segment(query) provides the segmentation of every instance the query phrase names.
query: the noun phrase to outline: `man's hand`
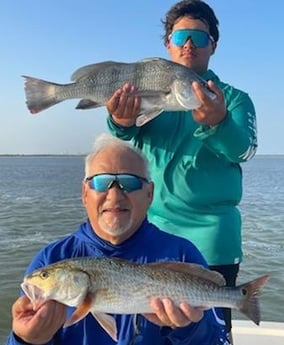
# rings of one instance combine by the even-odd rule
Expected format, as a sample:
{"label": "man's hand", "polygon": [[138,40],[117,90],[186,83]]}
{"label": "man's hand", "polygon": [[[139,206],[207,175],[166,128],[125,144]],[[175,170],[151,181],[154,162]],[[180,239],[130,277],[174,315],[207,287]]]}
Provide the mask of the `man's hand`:
{"label": "man's hand", "polygon": [[192,88],[195,94],[201,103],[200,107],[192,111],[193,119],[197,122],[205,125],[212,126],[216,125],[222,121],[225,117],[227,112],[225,102],[224,96],[222,90],[215,85],[212,81],[208,81],[208,85],[210,89],[215,93],[216,97],[213,101],[209,96],[204,93],[200,85],[196,82],[192,82]]}
{"label": "man's hand", "polygon": [[141,97],[137,95],[137,88],[127,82],[122,88],[118,89],[108,101],[106,104],[107,109],[116,123],[122,126],[129,127],[135,124],[136,119],[140,111]]}
{"label": "man's hand", "polygon": [[49,341],[60,327],[63,325],[66,319],[66,307],[58,302],[52,301],[47,302],[36,311],[34,311],[30,300],[25,296],[24,296],[17,299],[12,308],[12,315],[13,319],[12,328],[13,332],[19,337],[26,342],[34,344],[43,344]]}
{"label": "man's hand", "polygon": [[200,321],[203,317],[204,312],[204,308],[191,307],[186,303],[184,302],[179,305],[179,307],[175,306],[171,299],[167,298],[161,299],[156,298],[152,298],[150,303],[152,308],[154,312],[153,314],[147,314],[143,315],[150,321],[160,326],[166,326],[174,328],[179,327],[184,327],[188,325],[192,322],[196,322]]}

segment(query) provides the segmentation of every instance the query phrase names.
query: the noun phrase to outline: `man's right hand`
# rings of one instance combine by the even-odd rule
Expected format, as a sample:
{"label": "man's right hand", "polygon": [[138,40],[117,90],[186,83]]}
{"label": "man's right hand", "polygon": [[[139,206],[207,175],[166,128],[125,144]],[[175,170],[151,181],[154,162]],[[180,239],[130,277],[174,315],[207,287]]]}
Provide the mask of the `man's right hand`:
{"label": "man's right hand", "polygon": [[129,83],[125,83],[122,88],[118,89],[108,101],[106,105],[108,111],[111,115],[114,121],[118,124],[125,127],[130,127],[134,125],[137,117],[140,111],[141,101],[141,97],[137,95],[137,88]]}
{"label": "man's right hand", "polygon": [[36,311],[34,311],[31,302],[25,295],[16,300],[12,308],[12,318],[13,316],[12,328],[13,332],[20,338],[26,342],[33,344],[43,344],[47,343],[64,323],[66,319],[66,306],[54,301],[49,301],[44,304]]}

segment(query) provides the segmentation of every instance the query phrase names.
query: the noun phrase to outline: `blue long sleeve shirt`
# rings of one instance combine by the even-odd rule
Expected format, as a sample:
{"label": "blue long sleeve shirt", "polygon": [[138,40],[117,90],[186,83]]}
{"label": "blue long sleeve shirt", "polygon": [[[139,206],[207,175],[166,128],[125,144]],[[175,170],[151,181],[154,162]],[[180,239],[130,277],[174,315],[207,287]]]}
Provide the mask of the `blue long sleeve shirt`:
{"label": "blue long sleeve shirt", "polygon": [[[204,258],[193,244],[186,240],[161,231],[145,219],[138,231],[130,238],[121,244],[115,245],[105,241],[96,235],[88,221],[80,226],[76,232],[62,239],[56,241],[48,245],[39,252],[26,270],[26,275],[38,268],[64,259],[83,256],[108,257],[117,257],[141,263],[161,261],[183,261],[197,263],[206,266]],[[205,312],[201,321],[182,328],[173,329],[166,327],[160,327],[148,321],[141,315],[138,319],[138,333],[134,333],[134,315],[114,315],[117,324],[118,334],[118,343],[114,342],[102,328],[91,314],[72,326],[65,328],[61,328],[47,345],[127,345],[131,344],[136,345],[211,345],[228,344],[224,322],[218,315],[218,309],[212,309]],[[8,337],[7,345],[21,345],[25,344],[12,333]],[[69,317],[75,308],[67,307]]]}

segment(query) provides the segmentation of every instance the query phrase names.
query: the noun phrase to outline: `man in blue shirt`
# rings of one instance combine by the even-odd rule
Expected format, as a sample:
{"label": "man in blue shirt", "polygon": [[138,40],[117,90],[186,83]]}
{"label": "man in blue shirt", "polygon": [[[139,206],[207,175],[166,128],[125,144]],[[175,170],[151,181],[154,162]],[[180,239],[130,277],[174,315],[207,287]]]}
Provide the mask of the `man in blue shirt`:
{"label": "man in blue shirt", "polygon": [[[138,150],[126,142],[111,136],[102,136],[97,139],[92,153],[86,157],[85,176],[82,186],[82,200],[89,218],[72,234],[49,244],[38,253],[27,269],[26,275],[36,269],[66,258],[86,256],[101,257],[117,257],[141,263],[161,261],[182,261],[196,263],[206,266],[206,262],[198,250],[191,242],[159,230],[156,226],[148,222],[146,213],[153,199],[153,184],[150,179],[147,161]],[[213,309],[205,311],[201,308],[194,308],[184,302],[177,306],[168,298],[164,299],[153,298],[150,303],[153,310],[152,314],[144,315],[137,318],[133,315],[114,315],[117,327],[118,345],[141,344],[169,345],[167,344],[197,345],[228,344],[224,321],[217,316],[217,310]],[[88,345],[107,345],[116,344],[90,313],[84,318],[70,327],[63,328],[64,323],[75,309],[53,301],[48,301],[37,310],[33,310],[31,303],[26,296],[21,296],[14,304],[12,310],[13,320],[12,331],[7,341],[7,345],[33,344]]]}

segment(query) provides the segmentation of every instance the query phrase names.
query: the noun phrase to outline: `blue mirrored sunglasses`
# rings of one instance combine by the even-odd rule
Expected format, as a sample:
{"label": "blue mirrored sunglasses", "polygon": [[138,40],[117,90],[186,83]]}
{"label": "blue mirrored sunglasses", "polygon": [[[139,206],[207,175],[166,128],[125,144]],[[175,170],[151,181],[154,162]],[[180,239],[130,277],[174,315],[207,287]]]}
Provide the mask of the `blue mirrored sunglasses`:
{"label": "blue mirrored sunglasses", "polygon": [[94,190],[98,192],[105,192],[109,189],[113,187],[114,184],[119,187],[123,191],[129,193],[138,190],[142,189],[144,182],[150,182],[146,178],[142,177],[132,174],[110,174],[105,173],[101,174],[96,174],[84,179],[89,182],[89,187]]}
{"label": "blue mirrored sunglasses", "polygon": [[214,41],[213,37],[211,36],[206,32],[201,30],[191,29],[179,29],[181,30],[176,30],[174,31],[170,34],[169,39],[170,39],[172,44],[178,46],[183,46],[186,42],[189,38],[190,39],[193,45],[198,48],[202,48],[207,47],[210,41]]}

